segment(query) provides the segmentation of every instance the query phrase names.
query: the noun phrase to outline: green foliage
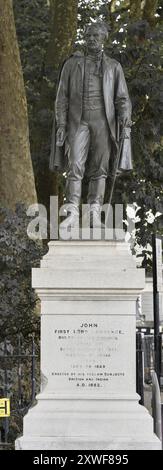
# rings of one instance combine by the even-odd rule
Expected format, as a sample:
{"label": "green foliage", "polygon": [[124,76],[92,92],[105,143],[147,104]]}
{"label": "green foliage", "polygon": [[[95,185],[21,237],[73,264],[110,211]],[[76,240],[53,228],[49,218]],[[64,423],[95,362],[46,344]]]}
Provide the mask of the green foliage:
{"label": "green foliage", "polygon": [[49,27],[49,8],[47,2],[44,0],[31,0],[30,2],[27,0],[13,0],[14,13],[16,28],[19,44],[23,70],[27,93],[28,102],[30,106],[39,99],[39,89],[42,78],[45,56],[50,34]]}
{"label": "green foliage", "polygon": [[[21,59],[23,70],[26,91],[28,107],[30,137],[31,149],[32,150],[33,136],[34,128],[40,124],[45,131],[52,123],[52,112],[50,113],[48,109],[46,109],[39,111],[40,96],[42,81],[45,74],[45,58],[50,36],[50,15],[48,2],[44,0],[13,0],[14,12],[16,28],[20,50]],[[35,175],[37,178],[37,170],[40,163],[40,155],[35,154],[33,150],[32,153],[32,158],[34,166]],[[54,95],[50,98],[54,101]]]}
{"label": "green foliage", "polygon": [[39,265],[40,259],[45,251],[40,243],[29,239],[27,233],[27,226],[30,220],[26,215],[26,211],[24,205],[17,205],[15,213],[7,209],[0,209],[1,220],[0,231],[0,295],[1,299],[0,310],[0,343],[5,338],[10,339],[10,335],[13,339],[19,332],[25,338],[34,333],[39,337],[39,315],[36,314],[38,300],[31,286],[31,268]]}

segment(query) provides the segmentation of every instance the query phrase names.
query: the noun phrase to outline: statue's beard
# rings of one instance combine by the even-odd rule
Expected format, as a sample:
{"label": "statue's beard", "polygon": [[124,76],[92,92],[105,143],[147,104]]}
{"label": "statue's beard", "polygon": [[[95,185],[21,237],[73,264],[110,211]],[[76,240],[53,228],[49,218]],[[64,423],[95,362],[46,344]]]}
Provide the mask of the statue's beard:
{"label": "statue's beard", "polygon": [[92,43],[89,44],[88,42],[87,47],[88,52],[94,53],[98,53],[102,52],[102,45],[101,45],[94,43],[90,44]]}

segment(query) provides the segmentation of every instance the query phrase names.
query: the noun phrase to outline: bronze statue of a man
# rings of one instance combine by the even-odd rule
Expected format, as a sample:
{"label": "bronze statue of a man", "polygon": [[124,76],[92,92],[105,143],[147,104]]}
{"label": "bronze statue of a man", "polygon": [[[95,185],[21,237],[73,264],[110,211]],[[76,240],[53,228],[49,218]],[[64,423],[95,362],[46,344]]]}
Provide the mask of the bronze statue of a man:
{"label": "bronze statue of a man", "polygon": [[99,226],[101,207],[104,198],[106,178],[110,173],[119,148],[119,138],[128,138],[128,144],[124,146],[119,163],[119,170],[132,170],[130,139],[131,113],[131,105],[125,79],[121,65],[117,61],[106,56],[103,50],[103,45],[108,35],[108,30],[105,24],[99,21],[87,27],[85,32],[86,48],[86,53],[76,52],[65,61],[62,69],[56,99],[55,107],[56,135],[53,129],[50,163],[51,170],[64,167],[65,154],[67,157],[66,202],[70,208],[72,223],[78,213],[81,196],[82,181],[85,174],[89,182],[87,201],[90,206],[95,226]]}

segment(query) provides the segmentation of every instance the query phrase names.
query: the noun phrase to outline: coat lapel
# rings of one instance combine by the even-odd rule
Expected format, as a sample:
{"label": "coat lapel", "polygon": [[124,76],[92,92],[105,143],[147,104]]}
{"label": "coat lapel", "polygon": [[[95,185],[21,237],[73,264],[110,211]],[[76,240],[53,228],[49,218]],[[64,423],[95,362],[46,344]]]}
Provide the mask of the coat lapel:
{"label": "coat lapel", "polygon": [[[103,85],[113,80],[113,72],[112,63],[110,59],[103,52],[103,66],[102,64],[103,72]],[[77,64],[81,72],[82,80],[83,82],[84,78],[84,60],[85,56],[84,53],[80,52],[77,52],[73,55],[76,56],[78,59]]]}
{"label": "coat lapel", "polygon": [[115,112],[113,98],[114,100],[113,89],[113,82],[114,84],[113,77],[113,68],[112,61],[107,57],[103,53],[103,91],[105,106],[106,114],[111,133],[113,141],[116,142],[116,135],[115,116]]}
{"label": "coat lapel", "polygon": [[77,66],[79,69],[81,73],[82,83],[84,80],[84,58],[85,56],[83,55],[85,54],[79,51],[77,51],[77,52],[73,54],[76,58],[77,56]]}
{"label": "coat lapel", "polygon": [[103,69],[103,85],[107,84],[105,83],[107,82],[111,84],[112,84],[113,76],[113,71],[112,62],[108,56],[107,58],[104,52],[103,54],[103,67],[102,65]]}
{"label": "coat lapel", "polygon": [[84,81],[84,55],[83,57],[79,59],[78,64],[78,66],[81,72],[81,74],[82,84]]}

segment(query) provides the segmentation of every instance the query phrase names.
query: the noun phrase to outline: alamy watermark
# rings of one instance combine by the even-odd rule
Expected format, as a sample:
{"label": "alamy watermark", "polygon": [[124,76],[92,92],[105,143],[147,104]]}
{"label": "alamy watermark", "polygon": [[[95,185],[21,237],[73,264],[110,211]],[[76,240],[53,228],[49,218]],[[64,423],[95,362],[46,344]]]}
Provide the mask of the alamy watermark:
{"label": "alamy watermark", "polygon": [[127,206],[125,221],[124,218],[124,208],[123,204],[116,204],[113,206],[105,203],[100,209],[100,216],[101,224],[94,223],[94,216],[91,220],[91,206],[88,204],[81,204],[80,213],[77,209],[74,215],[74,207],[69,204],[65,204],[59,208],[58,200],[58,196],[50,196],[50,225],[48,230],[48,217],[46,207],[41,204],[36,204],[30,205],[27,211],[27,216],[33,219],[29,223],[27,229],[28,237],[34,240],[44,240],[50,237],[50,240],[94,240],[98,239],[113,240],[128,240],[135,229],[136,218],[129,216],[130,213],[136,214],[136,210],[133,204]]}

